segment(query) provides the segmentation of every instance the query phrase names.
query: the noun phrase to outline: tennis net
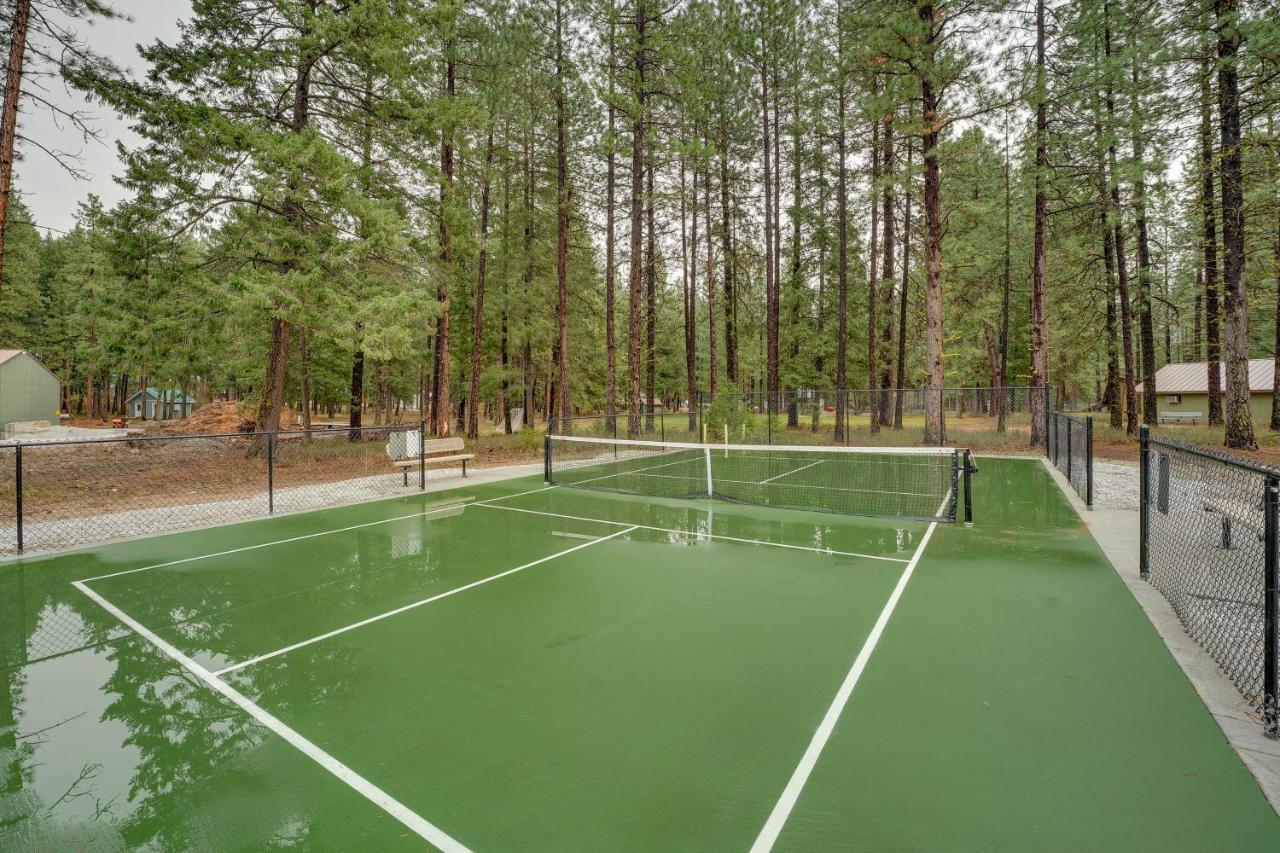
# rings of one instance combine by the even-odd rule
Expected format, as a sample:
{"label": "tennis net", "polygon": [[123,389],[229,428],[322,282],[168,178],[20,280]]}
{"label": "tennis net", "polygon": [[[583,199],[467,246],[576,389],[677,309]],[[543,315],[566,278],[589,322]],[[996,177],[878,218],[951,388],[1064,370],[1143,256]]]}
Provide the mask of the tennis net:
{"label": "tennis net", "polygon": [[963,485],[965,522],[972,520],[968,487],[972,468],[968,451],[946,448],[814,447],[763,445],[721,445],[550,435],[546,436],[544,476],[547,483],[652,497],[689,498],[712,497],[732,502],[820,512],[955,522]]}

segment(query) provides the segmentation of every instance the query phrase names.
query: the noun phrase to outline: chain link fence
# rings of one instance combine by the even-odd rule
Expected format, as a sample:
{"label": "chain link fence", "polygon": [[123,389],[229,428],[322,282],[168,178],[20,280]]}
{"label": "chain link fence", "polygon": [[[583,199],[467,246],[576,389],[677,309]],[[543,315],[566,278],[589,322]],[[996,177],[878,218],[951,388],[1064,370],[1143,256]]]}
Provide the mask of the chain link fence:
{"label": "chain link fence", "polygon": [[1146,425],[1141,430],[1140,499],[1140,572],[1170,603],[1190,636],[1203,647],[1260,715],[1267,736],[1280,737],[1277,684],[1280,679],[1280,631],[1277,626],[1277,608],[1280,604],[1280,561],[1277,556],[1277,505],[1280,500],[1280,472],[1175,440],[1151,436]]}
{"label": "chain link fence", "polygon": [[225,434],[140,436],[6,445],[0,448],[0,553],[43,552],[123,538],[253,519],[279,512],[293,512],[399,495],[425,488],[427,460],[418,453],[421,423],[382,426]]}
{"label": "chain link fence", "polygon": [[[1046,386],[1012,386],[1004,387],[915,388],[909,389],[790,389],[772,396],[761,391],[701,396],[696,403],[703,422],[707,424],[710,440],[724,440],[724,427],[729,429],[729,440],[746,443],[825,444],[967,445],[973,433],[989,433],[1011,446],[1043,445],[1050,399]],[[940,422],[932,431],[927,419],[931,407],[940,415]]]}
{"label": "chain link fence", "polygon": [[1053,410],[1049,417],[1048,441],[1046,445],[1047,456],[1057,469],[1065,475],[1073,488],[1089,509],[1093,506],[1093,417],[1072,415]]}

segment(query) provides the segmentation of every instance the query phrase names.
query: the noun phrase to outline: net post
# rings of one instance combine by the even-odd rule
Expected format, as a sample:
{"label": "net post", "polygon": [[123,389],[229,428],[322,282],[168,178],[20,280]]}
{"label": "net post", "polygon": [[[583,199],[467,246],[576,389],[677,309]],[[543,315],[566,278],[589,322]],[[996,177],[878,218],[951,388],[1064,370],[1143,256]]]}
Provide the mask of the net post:
{"label": "net post", "polygon": [[16,501],[16,547],[20,554],[24,548],[24,512],[23,501],[24,497],[23,478],[23,452],[22,445],[19,441],[15,446],[15,479]]}
{"label": "net post", "polygon": [[1280,604],[1280,551],[1277,540],[1280,536],[1280,475],[1271,474],[1267,476],[1265,497],[1264,548],[1265,577],[1264,582],[1264,650],[1263,659],[1264,677],[1262,711],[1264,734],[1271,739],[1280,739],[1280,639],[1277,609]]}
{"label": "net post", "polygon": [[1149,537],[1149,467],[1149,426],[1143,423],[1140,427],[1140,533],[1140,578],[1145,580],[1149,578],[1149,557],[1148,553]]}
{"label": "net post", "polygon": [[964,487],[964,524],[971,527],[973,523],[972,502],[972,474],[974,470],[972,463],[972,453],[970,449],[965,449],[964,454],[963,483]]}
{"label": "net post", "polygon": [[[552,437],[549,431],[544,437],[544,482],[550,484],[552,483],[551,449],[552,445]],[[616,452],[616,444],[615,446],[615,454]]]}
{"label": "net post", "polygon": [[1086,470],[1086,492],[1085,501],[1087,509],[1092,509],[1093,491],[1093,416],[1086,416],[1086,452],[1085,456]]}
{"label": "net post", "polygon": [[274,513],[274,463],[275,431],[267,433],[267,462],[268,484],[268,511],[269,515]]}
{"label": "net post", "polygon": [[950,498],[948,510],[948,520],[953,523],[956,521],[959,498],[960,475],[959,464],[959,451],[952,451],[951,456],[951,481]]}
{"label": "net post", "polygon": [[704,453],[706,472],[706,485],[708,497],[713,497],[714,493],[712,472],[711,449],[710,444],[703,447]]}

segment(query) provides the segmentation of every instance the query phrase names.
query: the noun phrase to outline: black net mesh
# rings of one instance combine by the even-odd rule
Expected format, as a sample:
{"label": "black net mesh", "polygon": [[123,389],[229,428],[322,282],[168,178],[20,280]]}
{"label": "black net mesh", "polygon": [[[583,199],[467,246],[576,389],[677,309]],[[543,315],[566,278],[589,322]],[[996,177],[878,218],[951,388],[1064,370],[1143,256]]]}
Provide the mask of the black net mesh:
{"label": "black net mesh", "polygon": [[548,436],[547,478],[550,483],[653,497],[713,497],[728,501],[783,508],[860,515],[955,521],[960,452],[952,449],[914,448],[823,448],[632,441],[573,436]]}
{"label": "black net mesh", "polygon": [[[1280,474],[1174,440],[1152,438],[1145,460],[1144,529],[1144,569],[1150,582],[1166,597],[1189,633],[1206,651],[1274,729],[1274,696],[1268,701],[1266,687],[1275,685],[1277,656],[1280,651],[1274,619],[1277,591],[1267,589],[1268,552],[1274,548],[1275,526],[1267,524],[1267,483]],[[1268,596],[1272,610],[1268,619]]]}
{"label": "black net mesh", "polygon": [[1076,492],[1086,505],[1091,507],[1093,502],[1093,466],[1092,417],[1070,415],[1059,412],[1050,412],[1047,456],[1067,478]]}

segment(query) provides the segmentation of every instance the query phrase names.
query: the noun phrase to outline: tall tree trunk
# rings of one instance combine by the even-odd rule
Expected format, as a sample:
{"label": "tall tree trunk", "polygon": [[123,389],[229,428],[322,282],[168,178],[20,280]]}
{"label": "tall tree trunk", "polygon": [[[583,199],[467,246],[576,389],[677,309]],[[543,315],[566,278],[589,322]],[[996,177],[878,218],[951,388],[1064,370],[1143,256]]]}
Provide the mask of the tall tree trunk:
{"label": "tall tree trunk", "polygon": [[605,201],[606,235],[605,261],[606,391],[606,434],[612,435],[616,433],[617,399],[615,307],[616,293],[616,268],[615,255],[616,229],[615,206],[617,157],[616,152],[617,137],[616,132],[616,25],[612,3],[609,10],[608,41],[608,126],[606,142],[606,197]]}
{"label": "tall tree trunk", "polygon": [[632,147],[631,170],[629,286],[628,385],[628,438],[638,437],[641,428],[640,413],[642,405],[640,332],[643,288],[643,225],[645,122],[646,99],[645,78],[647,61],[645,40],[647,19],[645,0],[637,0],[633,19],[634,35],[632,62],[636,75],[636,102],[632,119]]}
{"label": "tall tree trunk", "polygon": [[[880,162],[881,158],[880,139],[880,117],[873,114],[871,123],[870,146],[868,153],[870,168],[869,199],[871,217],[870,226],[867,270],[868,276],[866,345],[867,361],[867,381],[869,430],[873,436],[879,432],[879,403],[876,391],[879,377],[878,355],[879,343],[878,311],[880,296],[878,291],[879,283],[879,222]],[[872,75],[872,99],[879,97],[878,75]]]}
{"label": "tall tree trunk", "polygon": [[1225,446],[1232,448],[1253,450],[1257,447],[1251,418],[1248,376],[1248,337],[1247,284],[1245,274],[1245,231],[1241,152],[1241,120],[1238,87],[1237,55],[1242,41],[1237,0],[1214,0],[1215,25],[1218,38],[1218,78],[1224,259],[1226,379]]}
{"label": "tall tree trunk", "polygon": [[364,392],[363,388],[364,378],[365,354],[363,348],[358,348],[353,356],[350,385],[350,399],[348,423],[351,430],[358,430],[362,425],[363,402]]}
{"label": "tall tree trunk", "polygon": [[[913,152],[914,148],[911,138],[908,138],[906,160],[904,190],[904,215],[902,241],[902,275],[899,295],[897,369],[894,383],[899,392],[895,395],[893,427],[896,431],[904,428],[903,417],[906,362],[906,348],[911,236],[913,187],[912,178]],[[1007,297],[1005,314],[1007,315]]]}
{"label": "tall tree trunk", "polygon": [[1220,320],[1220,286],[1217,250],[1217,231],[1215,207],[1215,162],[1212,126],[1213,101],[1212,84],[1212,47],[1207,47],[1200,66],[1200,142],[1202,239],[1203,279],[1205,311],[1205,351],[1208,395],[1208,421],[1211,426],[1223,424],[1221,377]]}
{"label": "tall tree trunk", "polygon": [[[1106,73],[1105,87],[1108,139],[1107,149],[1110,197],[1109,221],[1113,232],[1118,293],[1120,300],[1119,310],[1121,323],[1124,366],[1126,429],[1130,435],[1137,436],[1139,419],[1137,404],[1132,322],[1133,314],[1130,303],[1128,272],[1124,231],[1120,200],[1119,176],[1116,139],[1118,135],[1113,76],[1109,69]],[[1110,13],[1110,0],[1104,2],[1104,20],[1103,39],[1105,66],[1110,69],[1113,54],[1111,40]]]}
{"label": "tall tree trunk", "polygon": [[[703,185],[703,199],[704,221],[706,225],[706,279],[705,284],[707,296],[709,379],[709,392],[713,400],[718,392],[719,359],[716,323],[716,283],[714,279],[715,264],[711,214],[711,170],[709,160],[705,165]],[[704,148],[708,149],[708,141],[704,131]]]}
{"label": "tall tree trunk", "polygon": [[487,135],[483,165],[478,243],[477,274],[473,313],[470,374],[466,431],[467,437],[473,441],[479,439],[479,381],[481,370],[482,341],[484,332],[484,306],[488,251],[488,238],[491,186],[490,172],[494,154],[494,132],[491,126]]}
{"label": "tall tree trunk", "polygon": [[645,317],[645,359],[646,417],[646,429],[651,432],[655,429],[654,413],[656,397],[656,329],[657,315],[656,292],[656,267],[657,263],[654,179],[655,164],[650,151],[646,168],[646,238],[645,261],[646,294]]}
{"label": "tall tree trunk", "polygon": [[686,245],[686,229],[685,158],[681,154],[680,165],[680,202],[683,306],[684,324],[687,407],[689,432],[695,433],[697,429],[697,419],[695,403],[697,391],[696,342],[697,252],[698,246],[697,207],[698,172],[694,167],[692,181],[691,231]]}
{"label": "tall tree trunk", "polygon": [[[451,330],[450,281],[453,276],[453,249],[450,222],[454,180],[454,146],[451,119],[447,119],[441,134],[441,203],[440,230],[442,271],[437,289],[437,298],[440,304],[440,313],[436,325],[436,394],[433,407],[435,434],[445,438],[451,434],[451,361],[450,346]],[[447,99],[452,101],[456,96],[455,65],[453,53],[453,39],[450,35],[444,45],[444,88]]]}
{"label": "tall tree trunk", "polygon": [[1033,446],[1044,444],[1047,439],[1043,431],[1047,423],[1044,396],[1034,390],[1049,383],[1047,356],[1047,322],[1045,306],[1046,264],[1047,196],[1045,188],[1048,169],[1047,146],[1047,123],[1045,79],[1045,45],[1044,0],[1036,0],[1036,57],[1035,82],[1036,114],[1034,196],[1033,281],[1031,307],[1031,384],[1033,388],[1030,401],[1031,423],[1030,439]]}
{"label": "tall tree trunk", "polygon": [[736,260],[733,248],[732,232],[733,212],[730,202],[730,176],[727,147],[728,143],[726,130],[722,123],[719,136],[720,186],[722,221],[722,259],[724,267],[723,280],[724,303],[723,308],[724,320],[725,374],[728,382],[737,383],[739,379],[737,363],[736,286]]}
{"label": "tall tree trunk", "polygon": [[894,161],[894,140],[893,133],[894,111],[890,108],[883,118],[883,157],[881,171],[883,179],[881,224],[883,229],[881,244],[883,265],[880,283],[882,289],[880,351],[879,357],[881,366],[879,405],[880,424],[885,427],[892,425],[893,394],[893,346],[895,290],[894,286],[895,226]]}
{"label": "tall tree trunk", "polygon": [[1131,66],[1131,125],[1133,154],[1137,170],[1134,182],[1134,196],[1136,243],[1139,286],[1139,303],[1138,307],[1141,342],[1141,363],[1144,387],[1142,403],[1144,424],[1155,425],[1157,418],[1156,353],[1151,291],[1152,267],[1146,209],[1145,154],[1145,141],[1140,92],[1142,87],[1136,43],[1133,47],[1134,56]]}
{"label": "tall tree trunk", "polygon": [[561,416],[567,418],[573,416],[568,368],[568,348],[567,309],[568,304],[567,263],[569,220],[569,184],[567,160],[567,114],[565,88],[564,0],[557,0],[555,10],[555,59],[556,69],[555,102],[557,206],[557,237],[556,260],[557,290],[557,387],[559,398],[558,410]]}
{"label": "tall tree trunk", "polygon": [[[788,363],[793,371],[799,368],[801,340],[800,329],[804,284],[801,273],[802,253],[801,238],[802,152],[801,146],[800,93],[796,88],[792,94],[791,136],[792,203],[790,209],[791,238],[787,297],[788,301],[788,322],[787,351]],[[798,398],[794,386],[789,394],[788,413],[788,427],[799,428]],[[818,405],[816,398],[812,404],[816,409]]]}
{"label": "tall tree trunk", "polygon": [[[307,342],[307,331],[304,327],[299,329],[299,369],[301,398],[300,403],[300,416],[302,429],[309,432],[312,426],[311,421],[311,405],[312,405],[309,368],[309,358]],[[311,440],[308,434],[307,441]]]}
{"label": "tall tree trunk", "polygon": [[837,0],[836,12],[837,74],[837,125],[836,132],[837,166],[837,344],[836,365],[836,404],[834,438],[837,443],[846,440],[847,380],[846,370],[848,337],[848,214],[847,159],[847,91],[844,42],[843,0]]}
{"label": "tall tree trunk", "polygon": [[1005,433],[1007,416],[1012,407],[1008,387],[1008,363],[1010,308],[1012,281],[1012,232],[1011,165],[1007,124],[1006,123],[1004,143],[1003,183],[1004,195],[1004,236],[1000,324],[998,340],[998,379],[996,383],[999,397],[995,402],[998,433]]}
{"label": "tall tree trunk", "polygon": [[946,439],[943,418],[942,392],[944,386],[942,252],[943,229],[940,190],[941,174],[937,147],[942,120],[940,113],[940,96],[934,81],[938,33],[944,16],[931,0],[922,0],[918,14],[926,32],[924,48],[923,72],[920,77],[922,114],[922,155],[924,162],[925,265],[926,279],[925,307],[926,319],[926,409],[925,442],[931,445],[943,445]]}
{"label": "tall tree trunk", "polygon": [[772,143],[770,134],[769,93],[769,77],[767,60],[762,52],[760,71],[760,97],[763,147],[763,174],[764,208],[763,216],[765,251],[766,307],[766,402],[768,415],[772,416],[777,405],[779,385],[778,316],[777,284],[774,273],[773,221],[774,187],[772,172]]}
{"label": "tall tree trunk", "polygon": [[[826,388],[824,349],[825,330],[827,238],[825,229],[818,230],[817,248],[818,252],[817,272],[818,280],[815,308],[814,328],[816,344],[813,348],[813,365],[818,389]],[[811,417],[811,431],[816,434],[821,430],[821,419],[826,401],[820,391],[816,391]],[[827,222],[827,181],[822,179],[818,181],[818,194],[817,213],[820,221]],[[824,148],[825,132],[818,132],[817,137],[817,162],[824,173],[827,167]]]}
{"label": "tall tree trunk", "polygon": [[[259,430],[271,431],[278,430],[284,399],[289,347],[289,323],[282,315],[284,305],[277,303],[273,310],[271,335],[266,362],[266,375],[258,411],[257,426]],[[296,135],[302,135],[309,123],[310,85],[314,59],[308,55],[299,59],[293,86],[290,131]],[[291,183],[282,206],[283,218],[301,236],[306,228],[302,208],[296,197],[300,190]],[[282,263],[282,272],[290,272],[298,265],[295,257]]]}
{"label": "tall tree trunk", "polygon": [[18,110],[23,74],[26,40],[29,28],[31,0],[16,0],[12,20],[3,99],[0,103],[0,293],[4,290],[4,236],[7,232],[8,213],[11,195]]}

